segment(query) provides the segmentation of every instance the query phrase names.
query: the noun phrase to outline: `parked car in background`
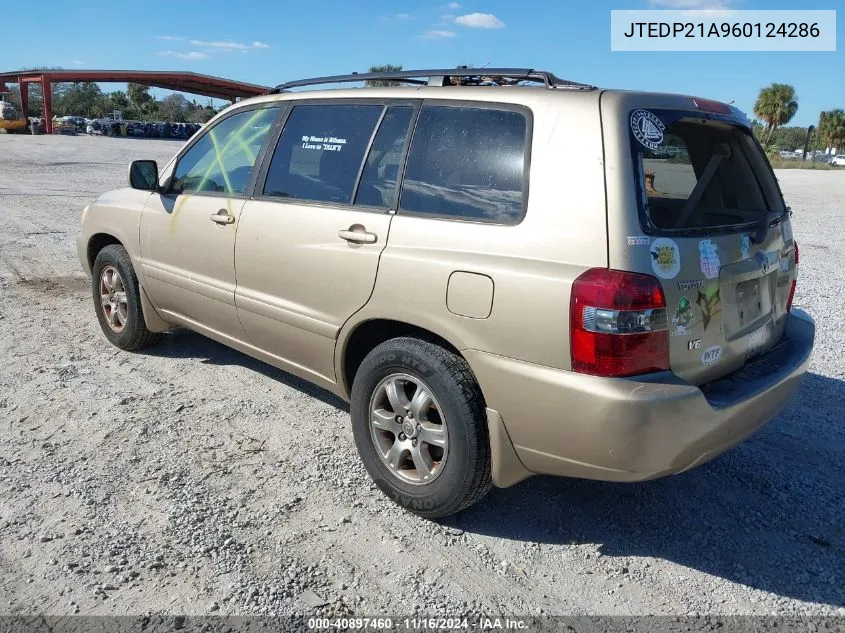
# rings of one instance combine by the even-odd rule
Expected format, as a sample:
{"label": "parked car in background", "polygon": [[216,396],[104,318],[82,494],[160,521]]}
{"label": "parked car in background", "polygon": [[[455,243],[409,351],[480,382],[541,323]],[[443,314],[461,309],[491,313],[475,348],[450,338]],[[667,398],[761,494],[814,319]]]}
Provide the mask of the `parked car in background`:
{"label": "parked car in background", "polygon": [[833,157],[830,162],[834,165],[837,166],[845,166],[845,154],[840,154]]}
{"label": "parked car in background", "polygon": [[[212,119],[161,171],[153,160],[132,163],[128,187],[107,193],[83,211],[77,254],[90,282],[96,317],[107,340],[125,351],[152,345],[170,328],[187,327],[332,391],[350,402],[352,435],[364,465],[377,485],[394,501],[426,517],[455,514],[483,497],[492,485],[509,486],[535,473],[632,482],[685,471],[719,455],[771,420],[790,400],[807,368],[815,335],[814,321],[793,306],[799,256],[789,214],[772,171],[743,113],[728,104],[680,95],[597,89],[533,70],[458,69],[346,75],[341,81],[414,81],[415,86],[296,91],[289,88],[338,82],[316,79],[284,84],[270,94],[239,102]],[[657,159],[669,145],[684,148],[673,160]],[[328,423],[325,441],[335,442],[340,429]]]}

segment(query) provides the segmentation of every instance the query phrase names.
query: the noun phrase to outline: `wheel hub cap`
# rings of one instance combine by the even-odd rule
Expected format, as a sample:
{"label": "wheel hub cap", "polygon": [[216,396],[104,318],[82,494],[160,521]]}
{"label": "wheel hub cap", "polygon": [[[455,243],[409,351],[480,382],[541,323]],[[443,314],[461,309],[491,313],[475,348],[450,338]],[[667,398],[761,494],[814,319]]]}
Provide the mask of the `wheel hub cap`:
{"label": "wheel hub cap", "polygon": [[389,375],[378,384],[372,395],[369,408],[371,437],[377,452],[382,461],[395,476],[405,482],[417,485],[429,484],[441,474],[448,455],[449,442],[447,425],[437,401],[428,385],[417,377],[399,373]]}
{"label": "wheel hub cap", "polygon": [[128,304],[125,286],[120,274],[114,266],[109,265],[104,267],[101,273],[98,286],[102,312],[108,326],[114,333],[119,333],[124,330],[128,316]]}

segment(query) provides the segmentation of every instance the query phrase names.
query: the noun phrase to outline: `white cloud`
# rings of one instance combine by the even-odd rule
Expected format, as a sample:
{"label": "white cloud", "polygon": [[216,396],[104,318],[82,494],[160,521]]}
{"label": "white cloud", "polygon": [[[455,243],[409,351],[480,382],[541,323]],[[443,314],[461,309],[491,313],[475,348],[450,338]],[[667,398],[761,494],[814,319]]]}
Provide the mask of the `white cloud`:
{"label": "white cloud", "polygon": [[192,45],[211,49],[232,50],[238,50],[247,49],[250,47],[245,44],[228,40],[224,41],[209,41],[193,39],[189,41]]}
{"label": "white cloud", "polygon": [[164,35],[160,35],[156,38],[160,40],[173,41],[180,41],[184,39],[184,38],[176,36]]}
{"label": "white cloud", "polygon": [[423,39],[446,39],[451,38],[456,36],[456,33],[452,31],[435,29],[427,31],[420,36]]}
{"label": "white cloud", "polygon": [[450,2],[446,5],[446,8],[453,10],[460,8],[460,3],[456,2]]}
{"label": "white cloud", "polygon": [[267,44],[259,41],[253,41],[252,44],[252,48],[259,49],[268,49],[271,47]]}
{"label": "white cloud", "polygon": [[489,29],[504,28],[505,24],[493,14],[481,13],[473,13],[459,16],[454,19],[454,23],[464,27]]}
{"label": "white cloud", "polygon": [[71,59],[67,61],[69,62],[68,63],[72,65],[83,66],[87,64],[85,62],[78,59]]}
{"label": "white cloud", "polygon": [[671,9],[680,10],[708,10],[712,9],[721,10],[729,8],[731,4],[736,4],[736,0],[648,0],[648,4],[653,8]]}
{"label": "white cloud", "polygon": [[210,59],[210,55],[206,53],[198,51],[182,52],[178,52],[169,50],[158,52],[157,54],[161,56],[168,56],[180,59],[195,61],[199,60]]}

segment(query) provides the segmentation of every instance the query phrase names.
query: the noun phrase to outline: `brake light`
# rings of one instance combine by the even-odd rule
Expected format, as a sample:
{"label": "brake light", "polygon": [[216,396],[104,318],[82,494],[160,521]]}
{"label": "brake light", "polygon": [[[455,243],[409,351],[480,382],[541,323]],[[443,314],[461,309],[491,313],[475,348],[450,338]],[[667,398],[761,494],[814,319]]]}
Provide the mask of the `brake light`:
{"label": "brake light", "polygon": [[797,268],[799,261],[799,251],[797,242],[794,242],[794,261],[795,271],[793,279],[791,282],[786,307],[787,313],[791,310],[797,285]]}
{"label": "brake light", "polygon": [[570,305],[570,337],[572,370],[581,373],[603,376],[628,376],[665,370],[669,370],[669,350],[668,321],[664,294],[657,279],[647,275],[607,269],[594,268],[583,273],[573,282]]}
{"label": "brake light", "polygon": [[728,104],[714,100],[699,98],[701,97],[696,97],[692,99],[692,101],[696,108],[703,111],[720,114],[731,114],[731,108]]}

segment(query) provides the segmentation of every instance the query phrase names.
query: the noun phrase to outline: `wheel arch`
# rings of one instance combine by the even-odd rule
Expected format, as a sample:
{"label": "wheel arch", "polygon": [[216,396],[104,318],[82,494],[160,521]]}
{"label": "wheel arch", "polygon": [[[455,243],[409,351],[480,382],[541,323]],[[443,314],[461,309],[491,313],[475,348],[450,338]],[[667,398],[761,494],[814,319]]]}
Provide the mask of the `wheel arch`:
{"label": "wheel arch", "polygon": [[338,387],[344,398],[348,399],[355,375],[366,355],[379,344],[390,339],[405,336],[409,336],[422,339],[438,345],[462,357],[458,345],[444,337],[422,326],[400,320],[380,318],[374,318],[361,321],[355,324],[339,339],[336,366]]}
{"label": "wheel arch", "polygon": [[[141,300],[142,311],[147,329],[152,333],[165,332],[173,327],[163,319],[155,308],[144,287],[139,270],[135,266],[135,274],[139,282],[139,293]],[[89,270],[93,271],[94,263],[99,253],[106,247],[112,245],[119,245],[129,252],[124,243],[112,233],[100,232],[92,235],[88,240],[86,251],[86,256],[88,260]]]}

